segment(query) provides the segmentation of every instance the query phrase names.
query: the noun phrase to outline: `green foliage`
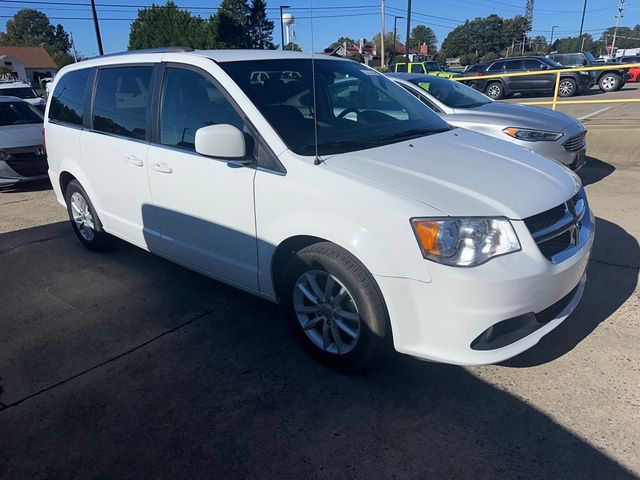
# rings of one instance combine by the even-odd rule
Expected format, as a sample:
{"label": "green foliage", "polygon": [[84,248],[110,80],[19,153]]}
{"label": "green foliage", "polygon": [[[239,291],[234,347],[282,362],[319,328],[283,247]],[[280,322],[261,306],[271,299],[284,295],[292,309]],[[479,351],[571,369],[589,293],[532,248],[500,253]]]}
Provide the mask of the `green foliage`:
{"label": "green foliage", "polygon": [[480,58],[480,63],[484,63],[492,61],[497,59],[500,58],[500,55],[494,52],[489,52]]}
{"label": "green foliage", "polygon": [[[589,34],[584,34],[582,38],[577,37],[568,37],[555,40],[551,49],[560,53],[569,53],[582,51],[587,52],[597,53],[600,47],[598,43],[594,41],[592,36]],[[584,40],[584,48],[581,49],[583,38]]]}
{"label": "green foliage", "polygon": [[435,34],[432,29],[421,24],[413,28],[411,32],[410,39],[410,48],[417,48],[421,45],[427,43],[430,53],[436,51],[437,39]]}
{"label": "green foliage", "polygon": [[497,55],[515,42],[521,41],[530,28],[528,20],[521,16],[505,19],[495,14],[482,18],[478,17],[459,26],[452,30],[442,43],[442,49],[447,57],[457,57],[472,52],[481,58],[491,52]]}
{"label": "green foliage", "polygon": [[46,14],[37,10],[28,8],[18,11],[11,20],[8,20],[6,26],[6,32],[0,34],[0,44],[7,46],[43,46],[51,56],[58,67],[62,67],[67,64],[72,62],[72,58],[68,54],[70,50],[71,46],[69,35],[61,24],[55,26],[51,24]]}
{"label": "green foliage", "polygon": [[[394,42],[393,32],[387,32],[384,39],[385,55],[385,62],[388,63],[392,58],[394,51]],[[372,38],[372,42],[376,47],[378,54],[380,54],[381,48],[381,36],[379,32]],[[396,37],[395,41],[399,41]]]}
{"label": "green foliage", "polygon": [[[618,27],[615,45],[616,48],[626,49],[627,48],[634,48],[640,46],[640,24],[636,24],[634,28],[628,27]],[[604,46],[612,44],[614,31],[614,27],[610,27],[603,32],[598,46],[604,50]]]}
{"label": "green foliage", "polygon": [[479,62],[479,58],[478,55],[471,53],[467,54],[464,54],[459,56],[461,65],[469,65],[474,64]]}
{"label": "green foliage", "polygon": [[129,49],[156,48],[170,46],[183,46],[201,49],[218,48],[247,48],[270,49],[275,48],[272,41],[273,22],[266,17],[266,0],[253,0],[250,6],[247,0],[223,0],[215,16],[205,19],[191,14],[188,10],[180,9],[173,1],[169,0],[165,5],[159,6],[154,5],[138,11],[138,16],[131,26],[129,41]]}
{"label": "green foliage", "polygon": [[291,42],[284,46],[283,50],[287,50],[300,52],[302,51],[301,47],[298,44]]}

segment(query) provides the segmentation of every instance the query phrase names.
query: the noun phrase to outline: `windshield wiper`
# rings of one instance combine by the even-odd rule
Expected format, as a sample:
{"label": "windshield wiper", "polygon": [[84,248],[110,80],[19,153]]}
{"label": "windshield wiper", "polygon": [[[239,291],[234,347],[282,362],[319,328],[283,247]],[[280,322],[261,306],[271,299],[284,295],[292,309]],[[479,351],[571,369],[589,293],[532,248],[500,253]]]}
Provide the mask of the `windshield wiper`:
{"label": "windshield wiper", "polygon": [[[335,140],[319,143],[318,142],[317,149],[319,150],[339,148],[345,147],[350,148],[364,148],[372,146],[375,142],[352,139],[341,139],[339,140]],[[307,144],[302,147],[303,149],[308,150],[314,150],[316,146],[313,144]]]}
{"label": "windshield wiper", "polygon": [[396,140],[408,139],[415,138],[432,134],[439,133],[446,131],[446,129],[416,128],[411,128],[413,129],[408,129],[386,136],[381,137],[377,139],[377,142],[384,142]]}

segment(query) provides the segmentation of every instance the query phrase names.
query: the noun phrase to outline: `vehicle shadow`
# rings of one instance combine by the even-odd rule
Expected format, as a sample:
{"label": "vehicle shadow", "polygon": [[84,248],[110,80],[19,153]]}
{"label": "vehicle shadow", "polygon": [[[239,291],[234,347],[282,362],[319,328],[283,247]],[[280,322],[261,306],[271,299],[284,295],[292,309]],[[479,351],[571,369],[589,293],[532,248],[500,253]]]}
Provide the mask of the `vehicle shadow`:
{"label": "vehicle shadow", "polygon": [[[386,368],[359,375],[341,375],[316,364],[296,344],[278,307],[185,269],[120,241],[114,251],[97,255],[82,248],[64,222],[0,235],[3,268],[15,273],[11,279],[0,277],[0,297],[5,315],[0,316],[0,372],[8,408],[1,409],[0,476],[7,478],[63,478],[71,471],[81,478],[430,478],[516,478],[635,478],[628,470],[527,403],[475,377],[463,368],[422,362],[391,353]],[[617,226],[600,219],[598,226],[619,242],[614,248],[629,248],[630,241]],[[8,398],[18,387],[29,393],[12,406]],[[30,285],[16,296],[8,284]],[[181,218],[181,225],[202,223],[202,219]],[[617,302],[609,301],[607,311]]]}
{"label": "vehicle shadow", "polygon": [[587,156],[586,162],[582,168],[577,172],[584,186],[590,185],[598,182],[609,176],[616,170],[615,166],[591,156]]}
{"label": "vehicle shadow", "polygon": [[587,273],[587,282],[581,302],[569,318],[532,348],[522,354],[502,363],[510,367],[529,367],[546,363],[562,356],[570,351],[621,306],[633,293],[637,285],[640,265],[640,248],[637,239],[617,225],[601,218],[597,218],[595,240]]}
{"label": "vehicle shadow", "polygon": [[51,190],[52,186],[49,179],[43,179],[43,180],[24,182],[20,182],[15,184],[9,185],[4,186],[0,185],[0,193],[32,192],[38,191]]}

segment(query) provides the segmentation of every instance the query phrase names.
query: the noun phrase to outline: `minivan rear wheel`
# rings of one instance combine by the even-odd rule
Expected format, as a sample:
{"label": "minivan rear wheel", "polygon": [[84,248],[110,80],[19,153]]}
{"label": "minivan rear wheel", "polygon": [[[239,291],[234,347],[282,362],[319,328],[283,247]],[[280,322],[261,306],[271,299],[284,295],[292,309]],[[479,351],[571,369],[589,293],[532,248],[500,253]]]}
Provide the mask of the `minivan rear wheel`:
{"label": "minivan rear wheel", "polygon": [[388,316],[382,295],[371,273],[351,254],[337,245],[327,242],[320,242],[304,248],[294,254],[285,268],[280,289],[282,302],[295,335],[303,346],[315,359],[332,368],[345,371],[355,371],[377,364],[386,350],[389,338]]}
{"label": "minivan rear wheel", "polygon": [[112,245],[113,241],[113,237],[103,230],[102,225],[96,212],[85,191],[77,180],[72,180],[68,185],[65,194],[68,214],[74,231],[81,242],[85,247],[93,251],[104,251],[109,249]]}

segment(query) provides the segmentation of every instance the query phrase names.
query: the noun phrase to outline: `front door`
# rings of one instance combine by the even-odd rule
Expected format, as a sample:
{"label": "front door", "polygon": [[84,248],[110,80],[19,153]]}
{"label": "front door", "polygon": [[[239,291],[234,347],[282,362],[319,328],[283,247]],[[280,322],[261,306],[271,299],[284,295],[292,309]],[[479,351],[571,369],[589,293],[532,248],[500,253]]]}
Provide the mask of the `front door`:
{"label": "front door", "polygon": [[[203,126],[217,124],[231,124],[244,131],[244,121],[218,85],[208,73],[184,66],[171,65],[166,68],[160,95],[158,137],[149,148],[149,180],[153,201],[143,208],[143,216],[151,227],[147,240],[150,249],[217,278],[253,290],[257,290],[257,250],[253,193],[255,169],[219,159],[203,156],[195,152],[195,132]],[[252,149],[250,140],[246,149]]]}

